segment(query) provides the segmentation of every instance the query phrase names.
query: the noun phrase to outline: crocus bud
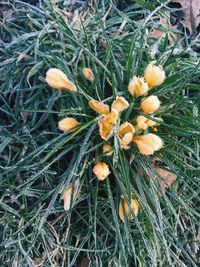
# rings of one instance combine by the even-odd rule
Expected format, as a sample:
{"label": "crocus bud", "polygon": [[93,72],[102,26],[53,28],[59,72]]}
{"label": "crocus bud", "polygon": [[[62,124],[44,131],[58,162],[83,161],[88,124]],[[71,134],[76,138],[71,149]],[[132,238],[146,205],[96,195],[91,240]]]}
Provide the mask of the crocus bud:
{"label": "crocus bud", "polygon": [[[161,125],[158,122],[151,120],[141,115],[139,116],[137,116],[136,121],[136,128],[138,129],[145,130],[149,127],[157,126]],[[162,121],[162,119],[160,118],[156,118],[157,120]]]}
{"label": "crocus bud", "polygon": [[145,73],[144,77],[150,88],[161,85],[164,82],[165,78],[165,73],[161,65],[158,66],[154,65],[155,61],[152,61],[147,67],[145,71]]}
{"label": "crocus bud", "polygon": [[142,101],[141,104],[142,111],[147,114],[152,113],[156,111],[157,111],[160,106],[160,102],[157,96],[149,96],[149,97]]}
{"label": "crocus bud", "polygon": [[[113,147],[109,144],[105,144],[103,147],[103,153],[106,153],[106,156],[112,156],[113,152],[114,151],[110,151],[109,150],[113,149],[111,148]],[[108,151],[109,151],[110,152],[106,152]]]}
{"label": "crocus bud", "polygon": [[134,96],[138,97],[144,95],[148,92],[149,88],[147,83],[144,80],[144,78],[141,78],[134,76],[130,81],[129,83],[128,90],[132,96]]}
{"label": "crocus bud", "polygon": [[119,206],[119,215],[120,219],[124,222],[124,214],[129,220],[133,218],[132,214],[131,213],[131,209],[132,209],[134,214],[137,216],[139,209],[139,205],[137,201],[134,197],[132,193],[131,196],[130,202],[129,206],[124,197],[125,196],[121,196],[121,198]]}
{"label": "crocus bud", "polygon": [[48,84],[50,86],[54,88],[59,90],[63,90],[65,89],[71,92],[76,92],[77,90],[76,86],[70,81],[69,80],[65,74],[60,70],[56,68],[51,68],[47,71],[46,76],[46,81]]}
{"label": "crocus bud", "polygon": [[[74,185],[74,189],[72,190],[72,185],[71,183],[69,184],[64,192],[63,198],[64,202],[64,210],[66,211],[70,209],[70,203],[72,198],[72,204],[78,196],[78,191],[80,182],[78,181],[80,180],[76,180],[75,184]],[[73,190],[73,195],[72,197],[72,192]]]}
{"label": "crocus bud", "polygon": [[64,132],[68,132],[66,131],[72,132],[77,129],[77,128],[80,124],[76,119],[68,117],[69,118],[65,118],[60,121],[59,120],[58,127],[59,129]]}
{"label": "crocus bud", "polygon": [[113,102],[112,107],[113,108],[117,110],[119,112],[120,112],[127,108],[129,105],[128,101],[125,101],[127,100],[123,97],[119,97],[117,96],[116,100]]}
{"label": "crocus bud", "polygon": [[[152,120],[148,119],[146,123],[147,123],[148,127],[160,126],[160,123],[157,122]],[[161,122],[163,122],[163,119],[161,118],[154,118],[157,120]]]}
{"label": "crocus bud", "polygon": [[149,127],[148,126],[146,122],[147,122],[147,118],[141,115],[139,116],[137,116],[136,121],[136,128],[140,130],[140,129],[145,130]]}
{"label": "crocus bud", "polygon": [[107,164],[103,162],[97,162],[93,168],[93,171],[97,178],[102,181],[103,180],[110,174],[110,172],[109,168]]}
{"label": "crocus bud", "polygon": [[110,113],[106,115],[102,115],[104,116],[98,120],[99,130],[100,135],[103,140],[108,140],[111,136],[113,132],[113,128],[117,121],[119,114],[119,112],[115,109],[112,108]]}
{"label": "crocus bud", "polygon": [[154,134],[150,133],[147,134],[133,137],[133,142],[135,143],[141,154],[146,155],[151,155],[156,151],[160,150],[163,146],[163,143],[160,137]]}
{"label": "crocus bud", "polygon": [[109,114],[110,112],[109,106],[106,104],[105,104],[102,102],[95,100],[90,100],[89,103],[89,107],[95,111],[100,114]]}
{"label": "crocus bud", "polygon": [[118,130],[118,134],[121,147],[125,149],[128,149],[130,144],[131,144],[135,131],[135,130],[132,124],[131,124],[127,122],[126,122],[122,124],[121,124]]}
{"label": "crocus bud", "polygon": [[83,68],[82,72],[84,77],[88,80],[92,82],[94,79],[94,75],[91,69],[89,68]]}

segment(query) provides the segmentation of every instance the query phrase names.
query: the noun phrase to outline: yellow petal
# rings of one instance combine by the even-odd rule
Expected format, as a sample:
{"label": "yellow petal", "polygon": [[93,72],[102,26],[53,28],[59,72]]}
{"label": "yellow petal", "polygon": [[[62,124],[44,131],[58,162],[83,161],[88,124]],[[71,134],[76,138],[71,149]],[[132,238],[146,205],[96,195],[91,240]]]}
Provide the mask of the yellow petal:
{"label": "yellow petal", "polygon": [[144,80],[144,78],[141,78],[134,76],[129,83],[128,90],[132,96],[134,96],[138,97],[144,95],[148,92],[149,88],[147,83]]}
{"label": "yellow petal", "polygon": [[160,150],[163,146],[163,142],[161,138],[155,134],[148,133],[150,134],[146,134],[146,143],[147,143],[155,150],[153,151],[157,151]]}
{"label": "yellow petal", "polygon": [[124,122],[126,123],[121,124],[118,130],[118,134],[121,147],[125,149],[128,149],[129,148],[129,144],[131,144],[135,130],[132,124],[128,122]]}
{"label": "yellow petal", "polygon": [[103,180],[110,174],[110,172],[109,168],[107,164],[103,162],[97,162],[93,168],[93,171],[97,178],[102,181]]}
{"label": "yellow petal", "polygon": [[111,109],[111,113],[106,116],[105,116],[108,121],[114,123],[112,124],[116,124],[117,121],[119,117],[119,113],[118,110],[117,110],[113,108]]}
{"label": "yellow petal", "polygon": [[[136,128],[139,129],[145,130],[149,127],[157,126],[161,125],[157,122],[147,118],[141,115],[139,116],[137,116],[136,121]],[[156,118],[157,120],[162,121],[164,121],[160,118]]]}
{"label": "yellow petal", "polygon": [[125,123],[121,124],[118,130],[118,133],[120,137],[121,137],[125,136],[123,135],[129,132],[133,133],[134,135],[135,131],[135,130],[132,124],[128,122],[123,122]]}
{"label": "yellow petal", "polygon": [[122,221],[124,222],[124,218],[125,208],[125,206],[123,210],[123,202],[121,198],[119,205],[119,209],[118,213],[119,211],[119,216]]}
{"label": "yellow petal", "polygon": [[76,86],[70,81],[69,80],[65,74],[60,70],[56,68],[51,68],[47,71],[46,76],[46,81],[48,84],[50,86],[54,88],[59,90],[63,90],[65,89],[71,92],[76,92],[77,90]]}
{"label": "yellow petal", "polygon": [[116,123],[118,118],[118,114],[119,114],[117,110],[113,109],[112,109],[110,114],[105,115],[101,118],[98,120],[99,130],[100,135],[103,140],[108,140],[111,136],[113,133],[113,128]]}
{"label": "yellow petal", "polygon": [[148,119],[145,117],[141,115],[139,116],[137,116],[136,121],[136,128],[139,129],[146,130],[148,128],[147,121]]}
{"label": "yellow petal", "polygon": [[134,144],[135,143],[141,154],[146,155],[151,155],[156,151],[160,150],[163,146],[163,144],[162,139],[158,136],[154,134],[150,133],[147,134],[139,136],[135,136],[133,139]]}
{"label": "yellow petal", "polygon": [[112,107],[113,108],[117,110],[119,112],[123,111],[125,109],[129,106],[129,104],[124,97],[119,97],[117,96],[116,100],[113,102]]}
{"label": "yellow petal", "polygon": [[142,155],[147,155],[145,156],[152,155],[153,155],[154,151],[152,147],[149,145],[144,143],[140,140],[138,140],[134,139],[134,143],[138,146],[137,147]]}
{"label": "yellow petal", "polygon": [[102,118],[98,120],[99,130],[100,135],[102,139],[107,141],[110,138],[113,133],[113,123],[110,123],[105,120],[105,118]]}
{"label": "yellow petal", "polygon": [[[106,144],[103,146],[103,153],[106,153],[106,156],[112,156],[113,153],[113,151],[109,151],[110,150],[112,149],[112,146],[110,144]],[[109,152],[107,152],[108,150]],[[107,153],[106,152],[107,152]]]}
{"label": "yellow petal", "polygon": [[69,131],[70,132],[77,130],[76,129],[80,124],[76,119],[68,117],[69,118],[65,118],[60,121],[59,120],[58,126],[61,131],[65,132]]}
{"label": "yellow petal", "polygon": [[77,180],[74,185],[73,198],[72,195],[72,184],[70,183],[67,187],[65,191],[63,196],[64,204],[64,210],[66,211],[70,209],[70,205],[71,199],[72,197],[72,203],[74,202],[78,195],[79,184],[80,184],[79,180]]}
{"label": "yellow petal", "polygon": [[89,68],[83,68],[82,72],[85,78],[90,81],[92,82],[94,79],[94,75],[91,69]]}
{"label": "yellow petal", "polygon": [[[148,119],[147,122],[148,127],[159,126],[160,124],[158,122]],[[162,118],[156,118],[157,121],[158,119],[161,123],[163,121]]]}
{"label": "yellow petal", "polygon": [[[129,220],[133,218],[133,217],[129,208],[129,206],[124,197],[125,196],[121,196],[121,199],[119,205],[119,215],[120,219],[124,222],[124,214]],[[135,215],[137,216],[139,209],[139,205],[137,201],[134,197],[132,193],[131,195],[130,206],[132,209]]]}
{"label": "yellow petal", "polygon": [[158,66],[154,65],[155,61],[152,61],[147,67],[145,71],[145,73],[144,77],[150,88],[161,85],[164,82],[165,78],[165,73],[162,67],[163,66]]}
{"label": "yellow petal", "polygon": [[89,107],[95,111],[100,114],[109,114],[110,112],[109,106],[99,101],[95,100],[90,100],[89,103]]}
{"label": "yellow petal", "polygon": [[152,113],[156,111],[157,111],[160,106],[160,102],[157,96],[149,96],[149,97],[142,101],[141,104],[142,111],[147,114]]}
{"label": "yellow petal", "polygon": [[120,144],[122,148],[127,149],[131,146],[128,145],[131,144],[133,138],[133,134],[131,132],[127,132],[129,133],[126,133],[123,137],[118,140],[120,140]]}

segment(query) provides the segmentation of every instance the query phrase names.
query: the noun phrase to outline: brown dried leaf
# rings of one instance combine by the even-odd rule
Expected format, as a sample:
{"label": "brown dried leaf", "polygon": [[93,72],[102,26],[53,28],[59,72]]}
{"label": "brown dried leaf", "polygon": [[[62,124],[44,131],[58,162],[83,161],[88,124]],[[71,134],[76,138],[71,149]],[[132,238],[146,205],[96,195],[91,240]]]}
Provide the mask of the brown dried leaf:
{"label": "brown dried leaf", "polygon": [[[155,28],[150,32],[149,37],[153,38],[158,39],[162,38],[166,33],[167,32],[163,30],[163,31],[157,28]],[[163,27],[167,29],[168,28],[174,30],[176,30],[176,26],[171,26],[170,22],[165,18],[162,18],[162,16],[159,20],[159,24],[163,26]],[[169,39],[169,43],[172,44],[174,43],[174,41],[172,37],[173,34],[174,39],[180,39],[180,36],[176,33],[174,33],[170,32],[170,34],[168,38]]]}
{"label": "brown dried leaf", "polygon": [[200,10],[200,0],[171,0],[171,3],[177,3],[181,4],[183,11],[184,17],[184,21],[182,21],[182,24],[191,32],[189,33],[193,33],[195,32],[197,27],[200,23],[200,18],[199,14]]}
{"label": "brown dried leaf", "polygon": [[11,19],[12,17],[12,13],[13,15],[12,9],[8,9],[8,10],[3,11],[3,19],[6,21]]}
{"label": "brown dried leaf", "polygon": [[19,260],[18,253],[16,253],[14,259],[12,263],[12,267],[18,267],[19,265]]}
{"label": "brown dried leaf", "polygon": [[33,261],[33,263],[34,267],[38,267],[43,266],[43,264],[45,260],[40,258],[35,258]]}
{"label": "brown dried leaf", "polygon": [[79,266],[80,267],[89,267],[89,260],[85,257],[83,257]]}
{"label": "brown dried leaf", "polygon": [[[162,37],[166,34],[165,32],[158,29],[159,28],[155,28],[150,32],[149,36],[154,38],[158,39]],[[168,27],[168,23],[166,18],[162,18],[162,16],[159,20],[159,24],[164,26]]]}
{"label": "brown dried leaf", "polygon": [[[174,181],[176,180],[177,176],[173,173],[169,171],[163,169],[156,166],[155,167],[155,168],[160,177],[157,178],[160,184],[162,191],[165,191],[166,187],[171,186]],[[161,177],[163,178],[160,178]]]}
{"label": "brown dried leaf", "polygon": [[176,180],[177,176],[177,175],[167,170],[161,168],[157,166],[156,162],[154,161],[159,161],[159,159],[157,158],[153,158],[152,161],[153,164],[157,173],[159,174],[153,178],[158,179],[158,181],[160,185],[163,192],[164,192],[167,187],[172,185],[172,183]]}

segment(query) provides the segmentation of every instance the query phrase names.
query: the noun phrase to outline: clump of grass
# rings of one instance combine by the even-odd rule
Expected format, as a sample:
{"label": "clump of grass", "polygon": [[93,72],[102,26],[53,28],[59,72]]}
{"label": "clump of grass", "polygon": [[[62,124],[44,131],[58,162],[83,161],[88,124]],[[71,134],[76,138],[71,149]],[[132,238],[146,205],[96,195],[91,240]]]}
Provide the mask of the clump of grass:
{"label": "clump of grass", "polygon": [[[152,45],[147,34],[155,25],[150,19],[155,12],[165,14],[166,9],[165,5],[161,5],[155,10],[150,2],[137,1],[119,10],[116,2],[103,1],[95,4],[90,10],[86,10],[80,18],[79,23],[66,23],[66,16],[54,5],[47,1],[40,8],[20,1],[14,1],[12,18],[1,22],[3,41],[0,45],[1,56],[0,85],[1,138],[0,153],[1,180],[0,187],[0,216],[1,234],[0,261],[3,267],[14,263],[20,266],[31,266],[39,262],[46,266],[77,266],[83,257],[87,257],[93,266],[197,266],[198,235],[198,203],[199,182],[197,178],[199,171],[199,115],[198,111],[199,93],[199,64],[197,58],[187,49],[180,49],[177,43],[168,45],[167,36]],[[117,162],[106,159],[113,173],[103,182],[99,182],[92,172],[96,149],[101,146],[97,125],[89,108],[87,99],[78,94],[74,95],[49,88],[44,81],[46,70],[52,66],[63,70],[74,83],[91,97],[101,100],[122,93],[128,101],[133,101],[127,90],[128,84],[133,75],[142,75],[147,64],[154,59],[165,68],[167,78],[164,83],[151,91],[161,99],[163,108],[162,113],[163,122],[160,127],[159,135],[165,141],[165,147],[155,155],[159,160],[158,165],[178,175],[175,184],[162,193],[159,183],[151,177],[158,175],[150,158],[140,155],[134,147],[127,151],[118,149]],[[134,188],[140,207],[139,216],[123,224],[118,217],[118,207],[121,193]],[[60,191],[70,182],[74,183],[78,177],[80,181],[80,196],[69,212],[64,212]],[[57,121],[70,114],[82,122],[82,127],[74,132],[61,134],[57,127]],[[95,79],[92,84],[83,78],[81,71],[87,65],[93,70]],[[140,101],[134,101],[134,106],[138,106]]]}

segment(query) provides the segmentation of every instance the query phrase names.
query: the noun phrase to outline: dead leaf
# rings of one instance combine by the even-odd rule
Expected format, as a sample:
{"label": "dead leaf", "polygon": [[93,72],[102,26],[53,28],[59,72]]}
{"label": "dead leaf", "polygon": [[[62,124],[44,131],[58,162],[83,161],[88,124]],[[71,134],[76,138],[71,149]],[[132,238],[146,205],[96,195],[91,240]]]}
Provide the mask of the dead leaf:
{"label": "dead leaf", "polygon": [[8,10],[3,11],[3,19],[6,21],[11,19],[12,17],[12,9],[8,9]]}
{"label": "dead leaf", "polygon": [[[172,44],[174,43],[174,39],[180,39],[180,37],[177,33],[173,32],[172,33],[172,29],[174,31],[178,30],[176,28],[176,26],[172,26],[169,21],[165,18],[161,17],[160,19],[159,17],[159,23],[158,27],[156,27],[150,32],[149,37],[152,38],[159,39],[165,36],[168,31],[168,29],[170,34],[168,36],[169,43]],[[159,28],[162,24],[163,30],[159,29]],[[164,30],[165,29],[167,30]]]}
{"label": "dead leaf", "polygon": [[83,257],[80,263],[79,267],[89,267],[89,262],[88,258],[84,257]]}
{"label": "dead leaf", "polygon": [[172,183],[176,180],[177,176],[177,175],[169,171],[164,169],[157,166],[156,161],[161,161],[157,158],[153,158],[151,161],[153,164],[155,169],[158,174],[153,178],[158,179],[158,181],[163,192],[164,192],[167,187],[172,185]]}
{"label": "dead leaf", "polygon": [[33,261],[33,263],[34,267],[38,267],[43,266],[43,264],[45,260],[40,258],[35,258]]}
{"label": "dead leaf", "polygon": [[189,28],[187,29],[191,32],[189,33],[195,33],[198,25],[200,24],[200,18],[199,14],[200,10],[200,0],[171,0],[171,3],[177,3],[181,4],[183,11],[183,17],[184,21],[181,21],[184,27]]}
{"label": "dead leaf", "polygon": [[[171,186],[174,181],[176,180],[177,176],[173,173],[169,171],[163,169],[156,166],[155,168],[157,173],[158,173],[160,177],[158,177],[158,180],[161,187],[162,191],[165,191],[166,187]],[[161,177],[163,178],[160,178]]]}
{"label": "dead leaf", "polygon": [[18,267],[19,265],[19,260],[18,253],[16,253],[14,259],[12,263],[12,267]]}

